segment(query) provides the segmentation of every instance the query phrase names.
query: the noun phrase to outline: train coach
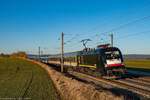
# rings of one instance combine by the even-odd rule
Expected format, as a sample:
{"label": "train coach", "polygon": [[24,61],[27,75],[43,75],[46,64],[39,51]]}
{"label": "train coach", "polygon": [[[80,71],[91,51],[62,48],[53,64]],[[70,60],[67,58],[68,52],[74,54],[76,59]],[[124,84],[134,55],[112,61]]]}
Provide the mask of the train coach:
{"label": "train coach", "polygon": [[[119,76],[119,77],[125,74],[126,70],[126,69],[124,65],[123,57],[121,51],[116,47],[110,47],[100,46],[96,49],[88,49],[81,51],[74,52],[68,53],[64,53],[64,55],[63,62],[62,62],[67,70],[71,69],[77,71],[82,72],[93,75],[94,76],[102,77],[109,76]],[[61,63],[61,55],[54,55],[52,56],[47,58],[47,62],[53,64],[60,65]]]}

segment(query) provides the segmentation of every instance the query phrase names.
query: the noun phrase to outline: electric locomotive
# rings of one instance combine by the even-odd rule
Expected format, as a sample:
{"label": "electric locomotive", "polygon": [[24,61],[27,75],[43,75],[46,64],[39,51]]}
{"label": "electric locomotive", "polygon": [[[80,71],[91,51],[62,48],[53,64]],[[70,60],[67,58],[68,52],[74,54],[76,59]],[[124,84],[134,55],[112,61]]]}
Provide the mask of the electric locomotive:
{"label": "electric locomotive", "polygon": [[102,77],[103,76],[121,76],[125,74],[126,70],[125,66],[124,65],[123,57],[121,51],[116,47],[109,47],[105,45],[101,45],[100,47],[99,45],[97,49],[87,49],[80,51],[68,53],[64,53],[63,63],[62,61],[61,63],[61,56],[60,54],[51,56],[47,60],[48,63],[60,65],[62,63],[64,64],[65,68],[69,70],[70,69],[77,71],[82,72],[96,76]]}

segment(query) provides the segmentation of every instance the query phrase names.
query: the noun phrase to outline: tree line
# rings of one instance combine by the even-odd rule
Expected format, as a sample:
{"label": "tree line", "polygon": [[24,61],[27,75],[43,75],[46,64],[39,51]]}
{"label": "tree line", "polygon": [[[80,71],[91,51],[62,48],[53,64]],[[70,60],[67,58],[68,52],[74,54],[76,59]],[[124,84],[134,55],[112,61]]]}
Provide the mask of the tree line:
{"label": "tree line", "polygon": [[0,57],[20,57],[27,58],[27,56],[26,52],[21,51],[21,52],[14,53],[10,54],[6,54],[2,53],[1,52]]}

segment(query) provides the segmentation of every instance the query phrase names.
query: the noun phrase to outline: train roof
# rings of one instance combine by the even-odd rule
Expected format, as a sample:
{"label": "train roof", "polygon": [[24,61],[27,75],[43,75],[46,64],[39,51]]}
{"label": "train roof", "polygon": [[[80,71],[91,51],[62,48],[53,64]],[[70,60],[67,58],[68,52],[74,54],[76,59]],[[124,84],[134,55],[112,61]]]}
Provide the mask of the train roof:
{"label": "train roof", "polygon": [[80,55],[95,54],[100,54],[104,51],[109,51],[116,50],[120,50],[116,47],[104,47],[104,48],[90,49],[89,50],[80,52]]}
{"label": "train roof", "polygon": [[[78,53],[79,51],[75,52],[72,52],[66,53],[65,52],[63,56],[66,57],[70,57],[78,55]],[[49,56],[50,57],[61,57],[61,54],[57,54]]]}
{"label": "train roof", "polygon": [[[74,52],[64,53],[64,57],[71,57],[81,55],[94,54],[100,54],[103,50],[107,50],[105,51],[110,50],[120,50],[116,47],[107,47],[103,48],[91,49],[90,49],[79,51]],[[48,57],[61,57],[61,54],[55,54],[57,55],[52,55]]]}

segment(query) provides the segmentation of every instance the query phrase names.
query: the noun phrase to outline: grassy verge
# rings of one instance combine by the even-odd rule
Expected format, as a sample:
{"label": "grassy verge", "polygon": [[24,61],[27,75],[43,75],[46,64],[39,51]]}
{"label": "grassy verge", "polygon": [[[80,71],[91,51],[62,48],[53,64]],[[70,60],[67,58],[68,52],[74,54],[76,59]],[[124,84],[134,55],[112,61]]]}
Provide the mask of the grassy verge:
{"label": "grassy verge", "polygon": [[60,97],[52,82],[49,78],[45,71],[38,65],[31,62],[20,59],[14,58],[0,58],[0,98],[29,98],[32,100],[59,100],[60,98]]}
{"label": "grassy verge", "polygon": [[139,71],[150,72],[150,59],[125,59],[125,64],[128,69],[138,70]]}

